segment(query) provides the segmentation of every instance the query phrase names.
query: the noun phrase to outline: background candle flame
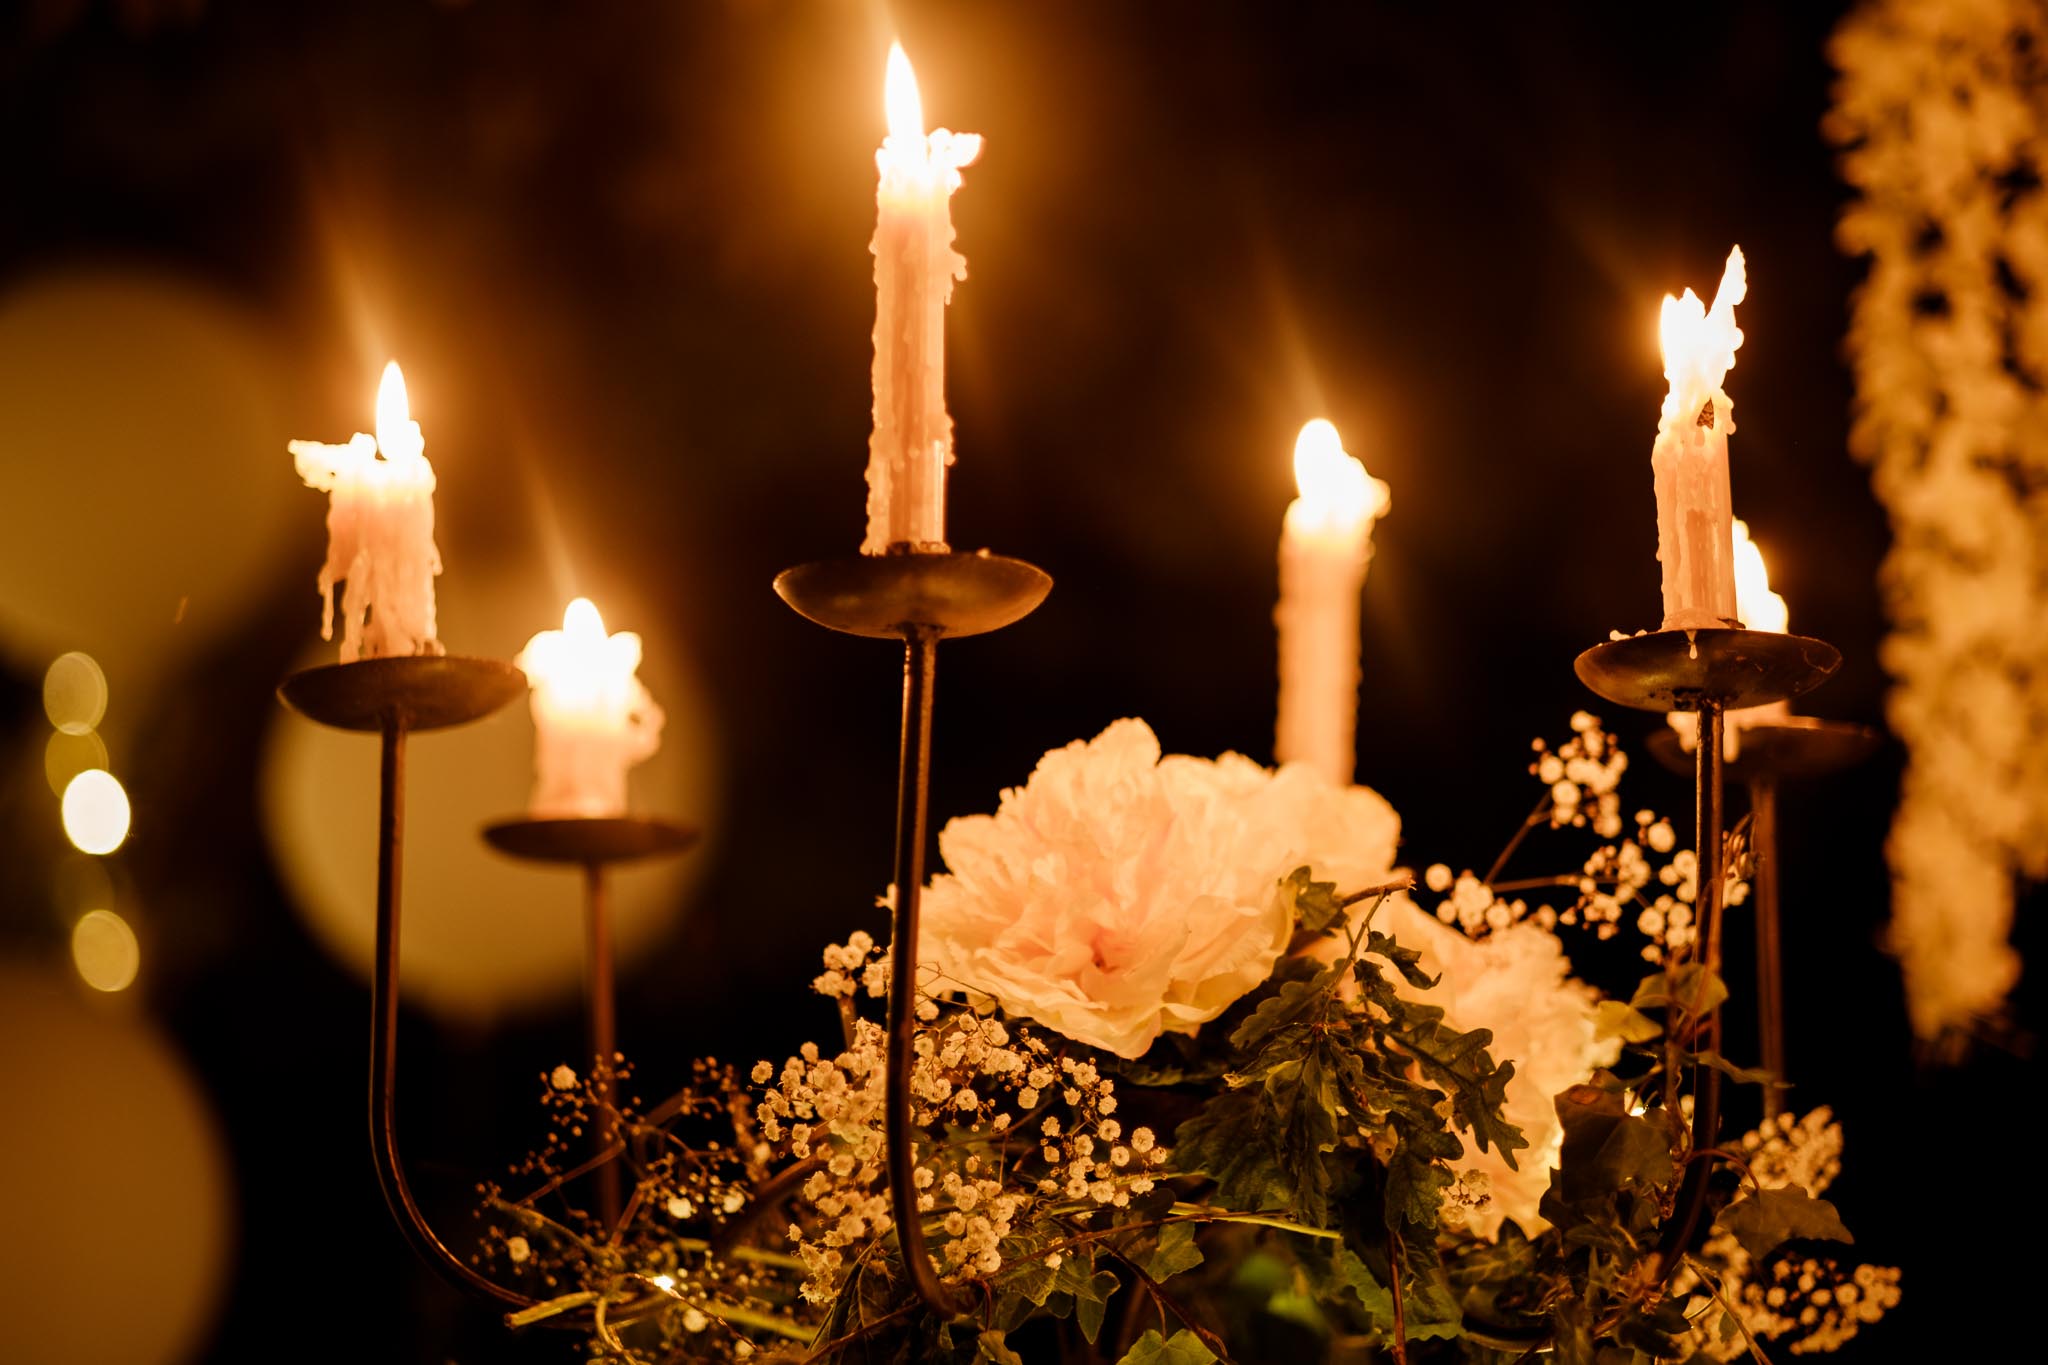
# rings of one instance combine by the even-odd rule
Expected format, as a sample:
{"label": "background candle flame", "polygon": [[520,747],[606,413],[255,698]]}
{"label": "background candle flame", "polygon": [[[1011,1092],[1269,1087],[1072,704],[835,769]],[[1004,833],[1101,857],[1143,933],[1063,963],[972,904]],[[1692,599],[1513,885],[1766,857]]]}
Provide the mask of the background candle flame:
{"label": "background candle flame", "polygon": [[1344,450],[1338,430],[1326,419],[1314,419],[1305,424],[1298,436],[1293,456],[1301,516],[1312,526],[1346,528],[1369,522],[1384,512],[1388,502],[1387,484],[1370,477],[1361,462]]}
{"label": "background candle flame", "polygon": [[1751,540],[1746,522],[1736,518],[1733,522],[1734,570],[1736,578],[1739,616],[1747,629],[1785,634],[1788,629],[1789,611],[1785,598],[1770,589],[1767,569],[1759,547]]}
{"label": "background candle flame", "polygon": [[900,42],[892,42],[887,62],[885,84],[885,106],[889,139],[922,145],[925,139],[925,128],[920,94],[912,66]]}

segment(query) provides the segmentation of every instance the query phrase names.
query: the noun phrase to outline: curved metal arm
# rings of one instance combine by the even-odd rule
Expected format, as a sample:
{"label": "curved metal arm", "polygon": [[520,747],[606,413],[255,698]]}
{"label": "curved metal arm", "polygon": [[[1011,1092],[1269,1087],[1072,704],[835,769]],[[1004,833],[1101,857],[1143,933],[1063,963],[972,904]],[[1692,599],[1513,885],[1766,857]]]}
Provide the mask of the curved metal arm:
{"label": "curved metal arm", "polygon": [[927,1252],[914,1179],[915,1157],[911,1119],[910,1080],[913,1066],[917,997],[917,943],[927,837],[929,767],[938,630],[928,627],[906,627],[905,678],[899,772],[886,1065],[886,1147],[893,1216],[905,1268],[917,1293],[934,1313],[949,1318],[957,1311],[957,1299],[938,1276]]}
{"label": "curved metal arm", "polygon": [[518,1309],[532,1306],[539,1301],[488,1280],[458,1258],[428,1226],[407,1183],[398,1154],[395,1121],[395,1081],[399,1002],[399,923],[406,724],[403,715],[391,715],[381,727],[380,797],[376,942],[372,992],[369,1116],[373,1164],[391,1215],[413,1250],[454,1287]]}

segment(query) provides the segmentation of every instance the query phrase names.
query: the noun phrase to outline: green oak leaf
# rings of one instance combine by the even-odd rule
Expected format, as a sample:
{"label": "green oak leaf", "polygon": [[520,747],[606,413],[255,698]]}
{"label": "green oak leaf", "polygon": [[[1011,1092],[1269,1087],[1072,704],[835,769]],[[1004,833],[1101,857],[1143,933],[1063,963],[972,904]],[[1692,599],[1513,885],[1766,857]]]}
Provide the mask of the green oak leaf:
{"label": "green oak leaf", "polygon": [[1193,1331],[1183,1328],[1169,1338],[1163,1338],[1157,1329],[1148,1329],[1121,1358],[1117,1365],[1209,1365],[1219,1359]]}
{"label": "green oak leaf", "polygon": [[1721,1229],[1734,1236],[1754,1260],[1761,1259],[1787,1240],[1811,1239],[1853,1243],[1853,1237],[1842,1223],[1834,1206],[1828,1201],[1814,1197],[1797,1188],[1750,1190],[1721,1211],[1716,1221]]}
{"label": "green oak leaf", "polygon": [[1343,924],[1346,910],[1337,893],[1337,885],[1332,882],[1319,882],[1312,879],[1310,867],[1301,866],[1280,881],[1278,895],[1281,904],[1302,929],[1311,933],[1322,933]]}
{"label": "green oak leaf", "polygon": [[1231,1046],[1241,1052],[1252,1052],[1278,1031],[1298,1022],[1313,1009],[1325,1001],[1334,987],[1341,969],[1333,966],[1306,980],[1290,981],[1259,1005],[1230,1035]]}

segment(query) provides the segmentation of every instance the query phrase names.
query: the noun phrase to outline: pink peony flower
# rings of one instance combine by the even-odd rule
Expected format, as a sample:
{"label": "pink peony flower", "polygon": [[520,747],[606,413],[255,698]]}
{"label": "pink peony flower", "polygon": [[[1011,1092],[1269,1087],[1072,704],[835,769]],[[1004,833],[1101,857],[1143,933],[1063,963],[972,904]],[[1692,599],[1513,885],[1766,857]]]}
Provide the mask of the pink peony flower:
{"label": "pink peony flower", "polygon": [[1301,764],[1272,772],[1237,754],[1213,760],[1161,755],[1158,741],[1144,721],[1123,719],[1095,738],[1046,754],[1025,786],[1004,792],[996,815],[955,818],[939,835],[946,872],[934,878],[927,893],[921,955],[941,987],[958,987],[1079,1041],[1130,1058],[1141,1054],[1165,1031],[1192,1033],[1267,978],[1294,931],[1290,915],[1275,897],[1279,881],[1305,863],[1321,878],[1356,886],[1387,880],[1398,838],[1398,816],[1380,796],[1364,787],[1338,788]]}

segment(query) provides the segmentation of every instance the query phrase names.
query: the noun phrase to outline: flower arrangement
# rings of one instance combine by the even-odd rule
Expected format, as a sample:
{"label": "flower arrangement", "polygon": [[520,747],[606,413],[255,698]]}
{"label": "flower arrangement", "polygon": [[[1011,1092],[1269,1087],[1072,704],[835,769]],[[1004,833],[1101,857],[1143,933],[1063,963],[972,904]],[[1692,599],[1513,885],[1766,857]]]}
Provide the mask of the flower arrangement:
{"label": "flower arrangement", "polygon": [[[1832,1349],[1898,1300],[1896,1270],[1843,1265],[1817,1247],[1851,1240],[1822,1192],[1839,1168],[1841,1133],[1826,1111],[1775,1120],[1732,1145],[1695,1138],[1689,1118],[1701,1075],[1770,1084],[1702,1046],[1700,1024],[1727,993],[1691,952],[1698,862],[1654,812],[1625,813],[1619,790],[1627,755],[1583,712],[1562,744],[1535,746],[1536,807],[1485,874],[1429,865],[1420,891],[1395,864],[1400,819],[1381,796],[1292,767],[1163,755],[1150,727],[1131,719],[1051,754],[988,815],[953,820],[939,839],[947,870],[929,884],[911,1094],[918,1200],[936,1269],[966,1306],[949,1320],[913,1293],[893,1235],[884,1161],[884,1033],[861,1009],[888,990],[888,963],[867,933],[826,949],[814,989],[837,1007],[840,1039],[743,1070],[705,1060],[681,1094],[644,1108],[622,1063],[585,1078],[564,1067],[543,1078],[551,1137],[514,1175],[527,1194],[487,1187],[483,1253],[547,1298],[512,1321],[587,1320],[590,1359],[636,1365],[675,1361],[1012,1362],[1058,1358],[1148,1365],[1317,1360],[1427,1362],[1719,1360]],[[1562,933],[1606,941],[1633,934],[1654,969],[1625,1004],[1573,977]],[[632,1180],[618,1220],[606,1224],[570,1203],[588,1132],[604,1124]],[[1529,834],[1546,829],[1594,841],[1572,872],[1510,880],[1502,874]]]}

